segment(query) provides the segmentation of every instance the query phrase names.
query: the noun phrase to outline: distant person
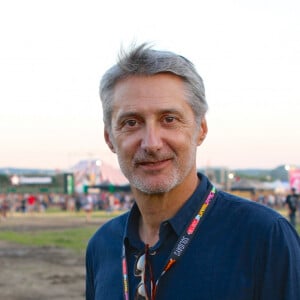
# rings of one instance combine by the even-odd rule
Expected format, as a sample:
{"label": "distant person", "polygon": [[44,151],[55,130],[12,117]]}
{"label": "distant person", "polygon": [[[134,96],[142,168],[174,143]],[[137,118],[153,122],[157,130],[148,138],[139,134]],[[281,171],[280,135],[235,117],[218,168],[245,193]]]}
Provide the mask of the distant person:
{"label": "distant person", "polygon": [[82,203],[80,195],[77,193],[75,193],[75,204],[76,212],[79,212],[81,209]]}
{"label": "distant person", "polygon": [[85,202],[83,208],[84,212],[85,210],[86,216],[86,222],[90,222],[91,220],[92,213],[93,211],[93,199],[91,195],[89,194],[87,194],[85,198]]}
{"label": "distant person", "polygon": [[25,213],[27,209],[28,198],[29,196],[28,194],[24,194],[21,200],[21,202],[20,209],[22,213]]}
{"label": "distant person", "polygon": [[170,52],[153,50],[146,45],[141,45],[121,54],[119,62],[104,74],[100,87],[105,129],[104,134],[107,145],[117,156],[121,168],[130,183],[135,202],[130,211],[109,221],[98,230],[89,242],[86,255],[86,300],[150,299],[165,300],[300,300],[300,240],[298,234],[285,218],[266,206],[217,190],[204,174],[197,174],[196,161],[197,147],[201,145],[207,134],[206,112],[207,108],[203,83],[193,64],[182,56]]}
{"label": "distant person", "polygon": [[1,201],[0,202],[0,220],[2,216],[3,219],[5,219],[7,218],[7,213],[9,210],[9,204],[8,195],[3,195],[5,196],[1,199],[0,200],[3,200]]}
{"label": "distant person", "polygon": [[254,190],[250,192],[250,200],[256,202],[258,202],[258,198],[255,191]]}
{"label": "distant person", "polygon": [[30,214],[34,213],[37,199],[35,195],[32,194],[28,196],[27,201],[27,210]]}
{"label": "distant person", "polygon": [[275,200],[276,200],[274,195],[273,194],[269,194],[267,197],[267,205],[272,208],[276,207],[275,206]]}
{"label": "distant person", "polygon": [[288,214],[290,222],[294,227],[296,227],[297,209],[298,207],[299,195],[297,195],[296,190],[295,188],[291,188],[291,192],[286,198],[285,204],[287,205],[288,209]]}

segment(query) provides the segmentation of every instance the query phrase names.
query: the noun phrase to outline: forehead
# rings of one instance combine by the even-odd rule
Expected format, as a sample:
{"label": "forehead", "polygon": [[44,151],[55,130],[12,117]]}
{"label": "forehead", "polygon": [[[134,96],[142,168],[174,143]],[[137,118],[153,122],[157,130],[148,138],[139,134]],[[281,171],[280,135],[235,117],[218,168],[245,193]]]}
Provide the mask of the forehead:
{"label": "forehead", "polygon": [[182,78],[173,74],[169,73],[158,73],[160,74],[148,75],[133,75],[119,80],[116,84],[114,90],[116,92],[122,91],[127,88],[135,92],[142,92],[142,89],[150,85],[151,85],[153,92],[157,91],[162,92],[170,87],[176,87],[176,89],[184,90],[184,82]]}
{"label": "forehead", "polygon": [[159,74],[147,76],[146,75],[132,76],[128,77],[117,82],[114,88],[113,95],[113,106],[114,108],[125,105],[135,105],[139,104],[148,105],[157,103],[162,105],[166,103],[175,105],[183,101],[186,106],[187,102],[185,83],[181,77],[168,73]]}

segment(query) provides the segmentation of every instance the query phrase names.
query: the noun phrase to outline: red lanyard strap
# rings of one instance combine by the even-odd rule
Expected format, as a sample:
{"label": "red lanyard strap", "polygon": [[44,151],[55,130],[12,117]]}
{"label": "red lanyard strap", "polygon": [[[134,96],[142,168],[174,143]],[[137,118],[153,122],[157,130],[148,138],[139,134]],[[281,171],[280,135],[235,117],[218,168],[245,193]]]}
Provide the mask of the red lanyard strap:
{"label": "red lanyard strap", "polygon": [[[216,193],[216,189],[213,185],[200,209],[187,226],[185,230],[178,239],[169,256],[162,272],[156,281],[154,285],[153,291],[150,299],[155,299],[155,296],[158,284],[163,275],[175,264],[184,253],[191,241],[195,234],[198,227],[199,227],[200,221],[207,209],[209,205],[215,197]],[[124,299],[129,300],[128,274],[126,258],[126,253],[124,244],[123,243],[122,260],[123,283],[124,293]]]}

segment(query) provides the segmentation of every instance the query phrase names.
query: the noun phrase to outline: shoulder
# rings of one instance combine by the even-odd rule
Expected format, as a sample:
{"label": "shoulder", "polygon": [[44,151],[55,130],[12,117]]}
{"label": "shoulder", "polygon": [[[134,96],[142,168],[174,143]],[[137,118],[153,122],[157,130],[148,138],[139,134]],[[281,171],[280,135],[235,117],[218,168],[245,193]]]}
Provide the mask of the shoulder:
{"label": "shoulder", "polygon": [[264,205],[248,199],[244,198],[222,191],[218,191],[217,200],[217,201],[221,208],[225,209],[229,209],[233,210],[233,213],[239,212],[252,213],[254,211],[259,214],[263,214],[265,216],[267,215],[273,218],[281,217],[281,215],[272,209]]}
{"label": "shoulder", "polygon": [[[246,242],[252,245],[257,245],[261,249],[270,247],[275,249],[282,248],[279,252],[283,253],[284,248],[289,249],[293,248],[299,251],[300,249],[300,239],[298,234],[285,217],[275,211],[267,206],[220,191],[219,190],[215,204],[211,212],[212,219],[232,236],[239,240],[246,239]],[[298,255],[299,258],[300,251]]]}
{"label": "shoulder", "polygon": [[260,231],[260,230],[265,231],[271,230],[273,226],[279,223],[285,226],[285,222],[289,226],[287,220],[281,215],[274,210],[266,206],[259,203],[236,196],[219,190],[217,197],[215,207],[215,214],[223,214],[227,219],[231,219],[235,225],[240,225],[243,227],[248,227]]}

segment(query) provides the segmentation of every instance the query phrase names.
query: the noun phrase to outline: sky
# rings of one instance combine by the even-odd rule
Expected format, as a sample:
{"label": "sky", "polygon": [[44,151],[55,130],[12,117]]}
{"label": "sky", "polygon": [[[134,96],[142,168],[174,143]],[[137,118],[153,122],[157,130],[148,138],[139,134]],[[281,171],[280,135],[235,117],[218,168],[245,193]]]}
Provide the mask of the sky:
{"label": "sky", "polygon": [[100,159],[117,167],[117,160],[104,143],[101,105],[98,93],[99,82],[104,72],[115,63],[121,44],[125,47],[133,43],[151,42],[156,49],[169,50],[185,56],[194,63],[205,84],[209,110],[207,116],[209,132],[203,145],[198,148],[197,167],[258,168],[274,168],[283,164],[300,165],[300,1],[296,0],[194,0],[181,1],[175,0],[129,0],[125,1],[73,0],[12,0],[0,2],[0,167],[67,169],[82,159]]}

